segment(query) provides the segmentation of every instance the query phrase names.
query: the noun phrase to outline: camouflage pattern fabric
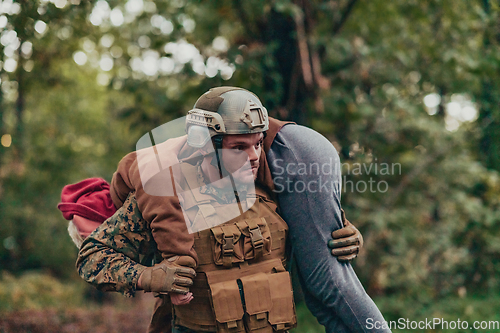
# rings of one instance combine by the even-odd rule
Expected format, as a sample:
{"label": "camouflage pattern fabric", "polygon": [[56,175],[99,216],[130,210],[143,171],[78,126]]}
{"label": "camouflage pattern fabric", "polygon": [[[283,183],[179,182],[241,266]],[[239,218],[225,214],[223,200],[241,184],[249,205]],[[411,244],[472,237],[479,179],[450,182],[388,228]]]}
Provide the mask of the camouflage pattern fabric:
{"label": "camouflage pattern fabric", "polygon": [[145,268],[153,265],[157,246],[152,236],[148,221],[144,220],[138,208],[134,191],[129,195],[121,208],[85,239],[80,250],[76,264],[79,275],[86,281],[102,291],[116,291],[130,297],[135,295],[137,280]]}

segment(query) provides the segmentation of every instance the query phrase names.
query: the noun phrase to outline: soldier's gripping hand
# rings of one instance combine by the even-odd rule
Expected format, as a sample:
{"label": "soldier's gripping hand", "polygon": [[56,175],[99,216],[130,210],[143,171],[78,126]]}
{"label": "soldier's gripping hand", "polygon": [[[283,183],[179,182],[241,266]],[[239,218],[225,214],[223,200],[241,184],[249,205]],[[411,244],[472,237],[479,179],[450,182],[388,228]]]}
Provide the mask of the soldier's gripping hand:
{"label": "soldier's gripping hand", "polygon": [[332,232],[332,237],[333,239],[328,242],[328,246],[331,250],[333,256],[337,257],[337,260],[344,262],[350,261],[357,257],[359,252],[363,246],[363,238],[361,234],[357,228],[348,221],[345,217],[344,211],[342,209],[342,218],[345,226],[341,229],[336,230]]}
{"label": "soldier's gripping hand", "polygon": [[189,288],[187,288],[193,284],[192,280],[196,275],[194,268],[196,268],[196,262],[192,257],[186,256],[175,256],[164,260],[160,263],[145,269],[139,278],[138,284],[138,288],[142,288],[144,291],[151,292],[166,293],[171,292],[185,294],[189,292]]}

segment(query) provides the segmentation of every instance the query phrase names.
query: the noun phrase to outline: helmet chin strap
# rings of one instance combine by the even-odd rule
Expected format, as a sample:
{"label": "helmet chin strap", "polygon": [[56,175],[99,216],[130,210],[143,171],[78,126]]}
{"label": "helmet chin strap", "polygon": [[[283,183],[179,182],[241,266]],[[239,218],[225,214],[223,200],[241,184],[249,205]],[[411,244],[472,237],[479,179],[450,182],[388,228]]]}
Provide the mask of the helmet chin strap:
{"label": "helmet chin strap", "polygon": [[213,159],[211,164],[215,167],[218,167],[220,178],[221,180],[223,177],[222,169],[223,165],[221,162],[221,156],[219,156],[219,151],[223,150],[222,149],[222,143],[223,137],[222,135],[218,135],[213,138],[215,147],[216,162],[217,164],[216,166]]}

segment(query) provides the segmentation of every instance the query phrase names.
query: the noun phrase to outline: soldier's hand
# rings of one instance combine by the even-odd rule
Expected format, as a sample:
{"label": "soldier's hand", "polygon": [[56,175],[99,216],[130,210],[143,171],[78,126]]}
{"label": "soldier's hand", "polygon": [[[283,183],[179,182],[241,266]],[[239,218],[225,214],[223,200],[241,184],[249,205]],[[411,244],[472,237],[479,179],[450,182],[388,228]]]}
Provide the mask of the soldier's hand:
{"label": "soldier's hand", "polygon": [[333,240],[328,241],[328,246],[331,250],[333,256],[337,257],[337,260],[344,262],[350,261],[356,258],[363,245],[363,238],[361,234],[358,229],[347,220],[344,221],[345,226],[341,229],[332,232],[332,236]]}
{"label": "soldier's hand", "polygon": [[189,292],[186,294],[170,293],[170,298],[173,305],[182,305],[189,304],[192,299],[194,298],[192,293],[190,292]]}
{"label": "soldier's hand", "polygon": [[171,258],[163,260],[162,262],[151,267],[146,268],[140,276],[138,286],[142,288],[144,291],[151,292],[166,293],[171,292],[185,294],[189,292],[189,288],[187,288],[193,284],[192,280],[196,275],[194,268],[196,268],[196,262],[192,257],[186,256],[175,256]]}

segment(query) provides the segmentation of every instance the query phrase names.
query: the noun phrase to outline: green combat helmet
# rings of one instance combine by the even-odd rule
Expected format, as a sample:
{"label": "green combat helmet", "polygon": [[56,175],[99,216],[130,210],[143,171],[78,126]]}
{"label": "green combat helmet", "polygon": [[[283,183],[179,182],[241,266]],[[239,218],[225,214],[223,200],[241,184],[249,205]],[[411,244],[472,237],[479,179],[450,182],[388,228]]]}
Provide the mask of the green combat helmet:
{"label": "green combat helmet", "polygon": [[216,161],[220,176],[222,179],[225,169],[220,160],[219,152],[222,148],[222,143],[223,135],[230,134],[242,134],[265,133],[269,127],[269,122],[267,110],[256,95],[244,89],[235,87],[219,87],[211,89],[200,97],[196,102],[193,109],[189,111],[186,120],[187,143],[192,147],[203,148],[213,136],[216,159],[212,162]]}
{"label": "green combat helmet", "polygon": [[218,87],[211,89],[200,97],[196,102],[193,109],[189,111],[186,120],[186,131],[188,135],[187,141],[190,146],[197,148],[204,147],[210,138],[214,137],[215,149],[222,149],[222,136],[228,134],[248,134],[259,133],[267,131],[269,127],[269,122],[267,110],[256,95],[244,89],[235,87]]}

